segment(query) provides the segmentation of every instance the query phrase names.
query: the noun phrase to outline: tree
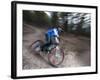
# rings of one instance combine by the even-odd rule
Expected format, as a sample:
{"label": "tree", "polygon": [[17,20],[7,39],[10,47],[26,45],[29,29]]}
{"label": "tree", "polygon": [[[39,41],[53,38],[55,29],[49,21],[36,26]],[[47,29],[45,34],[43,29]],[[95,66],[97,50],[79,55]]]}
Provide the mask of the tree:
{"label": "tree", "polygon": [[58,17],[57,12],[52,12],[52,19],[51,17],[52,26],[58,26]]}
{"label": "tree", "polygon": [[[84,16],[85,14],[82,15],[82,16],[80,16],[80,22],[77,24],[77,33],[80,34],[83,32],[82,30],[83,30],[82,27],[84,23]],[[81,14],[80,14],[81,15]]]}
{"label": "tree", "polygon": [[68,30],[68,18],[67,20],[68,16],[69,13],[62,12],[60,15],[61,19],[62,18],[64,30],[67,32]]}

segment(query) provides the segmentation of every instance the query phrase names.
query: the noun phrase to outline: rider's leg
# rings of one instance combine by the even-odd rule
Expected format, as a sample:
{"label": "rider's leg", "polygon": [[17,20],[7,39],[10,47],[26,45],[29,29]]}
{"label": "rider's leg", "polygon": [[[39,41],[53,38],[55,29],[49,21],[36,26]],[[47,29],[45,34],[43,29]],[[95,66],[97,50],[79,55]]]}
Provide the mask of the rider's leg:
{"label": "rider's leg", "polygon": [[45,39],[46,43],[42,46],[42,51],[48,50],[47,49],[50,44],[50,36],[46,34],[45,35]]}

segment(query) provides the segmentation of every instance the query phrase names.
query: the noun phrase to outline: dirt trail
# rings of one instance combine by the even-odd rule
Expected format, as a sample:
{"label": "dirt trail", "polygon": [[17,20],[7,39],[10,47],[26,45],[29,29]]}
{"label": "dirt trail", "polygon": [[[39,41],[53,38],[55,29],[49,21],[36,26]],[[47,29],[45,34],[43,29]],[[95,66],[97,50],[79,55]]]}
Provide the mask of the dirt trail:
{"label": "dirt trail", "polygon": [[[63,47],[65,54],[65,58],[63,62],[59,67],[71,67],[86,66],[90,66],[90,40],[88,38],[79,36],[71,35],[71,34],[69,35],[62,35],[61,37],[62,39],[61,44],[62,46],[60,47]],[[44,40],[44,34],[46,30],[43,28],[37,27],[32,25],[24,24],[23,27],[24,25],[23,30],[23,54],[22,52],[23,56],[23,69],[33,69],[48,68],[52,68],[52,67],[49,63],[48,65],[47,55],[43,55],[41,56],[30,51],[29,46],[35,41],[39,39],[42,40]]]}

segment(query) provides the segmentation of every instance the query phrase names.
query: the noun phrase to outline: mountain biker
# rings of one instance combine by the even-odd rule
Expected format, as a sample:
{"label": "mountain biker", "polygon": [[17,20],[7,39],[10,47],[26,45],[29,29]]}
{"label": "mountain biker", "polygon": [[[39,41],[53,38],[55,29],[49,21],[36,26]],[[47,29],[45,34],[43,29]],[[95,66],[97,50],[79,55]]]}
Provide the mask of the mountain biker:
{"label": "mountain biker", "polygon": [[54,27],[50,29],[48,29],[48,30],[45,34],[46,42],[42,47],[42,51],[46,50],[47,51],[49,46],[52,44],[59,44],[59,39],[58,39],[61,32],[63,31],[61,27]]}

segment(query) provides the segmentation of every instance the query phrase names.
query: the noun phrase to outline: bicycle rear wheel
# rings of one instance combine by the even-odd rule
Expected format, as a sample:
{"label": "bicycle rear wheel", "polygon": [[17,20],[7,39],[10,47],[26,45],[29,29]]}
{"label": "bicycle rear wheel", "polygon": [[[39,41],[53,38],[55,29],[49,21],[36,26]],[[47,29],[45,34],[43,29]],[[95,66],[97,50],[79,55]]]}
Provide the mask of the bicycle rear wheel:
{"label": "bicycle rear wheel", "polygon": [[38,40],[34,42],[31,44],[31,47],[32,51],[39,52],[41,49],[42,44],[43,46],[43,41],[42,40]]}

